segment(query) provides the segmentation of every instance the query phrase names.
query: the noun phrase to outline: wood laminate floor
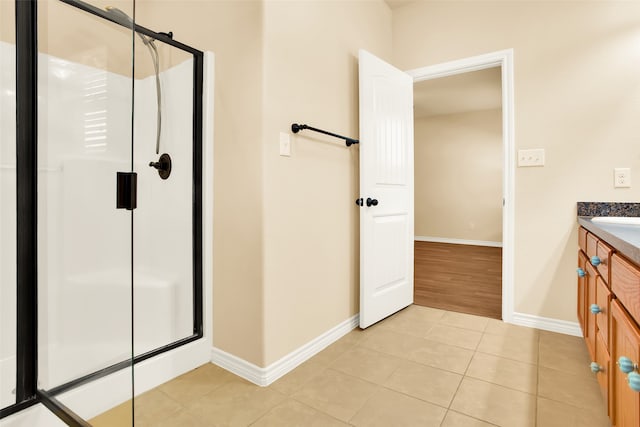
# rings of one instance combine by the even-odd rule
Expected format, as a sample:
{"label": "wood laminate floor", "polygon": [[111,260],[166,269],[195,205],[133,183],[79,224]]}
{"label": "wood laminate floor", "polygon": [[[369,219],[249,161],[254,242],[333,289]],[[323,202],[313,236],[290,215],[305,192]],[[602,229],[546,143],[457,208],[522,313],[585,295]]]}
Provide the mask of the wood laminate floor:
{"label": "wood laminate floor", "polygon": [[414,294],[414,303],[418,305],[501,319],[502,281],[502,249],[491,247],[451,244],[415,241]]}

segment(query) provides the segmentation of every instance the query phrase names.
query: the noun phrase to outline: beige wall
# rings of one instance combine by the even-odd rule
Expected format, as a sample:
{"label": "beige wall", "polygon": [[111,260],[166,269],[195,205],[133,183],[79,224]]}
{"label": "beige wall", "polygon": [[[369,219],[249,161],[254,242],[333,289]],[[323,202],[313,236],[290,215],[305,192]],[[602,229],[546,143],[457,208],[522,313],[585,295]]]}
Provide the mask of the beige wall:
{"label": "beige wall", "polygon": [[0,0],[0,41],[15,44],[15,3],[12,1],[8,1]]}
{"label": "beige wall", "polygon": [[358,212],[353,202],[358,192],[358,148],[347,149],[338,141],[308,133],[292,136],[292,156],[279,157],[279,132],[290,133],[291,122],[304,122],[348,135],[358,136],[357,49],[365,48],[386,59],[391,57],[391,12],[383,1],[337,2],[323,0],[302,2],[194,2],[174,1],[148,2],[138,0],[137,5],[137,22],[158,31],[173,30],[176,39],[216,54],[214,197],[214,346],[261,366],[266,366],[358,312]]}
{"label": "beige wall", "polygon": [[425,117],[415,120],[415,236],[423,236],[470,240],[502,242],[502,110],[494,109]]}
{"label": "beige wall", "polygon": [[358,193],[358,147],[346,148],[343,141],[304,131],[292,137],[292,157],[279,157],[279,132],[289,133],[291,122],[304,123],[354,137],[358,137],[358,49],[363,48],[389,60],[391,53],[391,13],[382,1],[322,1],[291,2],[267,1],[264,6],[264,141],[264,230],[265,364],[269,364],[359,312],[359,213],[354,201]]}
{"label": "beige wall", "polygon": [[515,148],[545,148],[547,165],[541,168],[516,168],[515,180],[515,311],[524,313],[575,322],[575,273],[577,238],[575,201],[637,201],[639,194],[637,181],[631,189],[613,189],[613,167],[631,167],[636,174],[640,171],[640,22],[640,3],[636,2],[417,2],[394,11],[394,64],[402,69],[410,69],[507,48],[514,48],[515,90]]}

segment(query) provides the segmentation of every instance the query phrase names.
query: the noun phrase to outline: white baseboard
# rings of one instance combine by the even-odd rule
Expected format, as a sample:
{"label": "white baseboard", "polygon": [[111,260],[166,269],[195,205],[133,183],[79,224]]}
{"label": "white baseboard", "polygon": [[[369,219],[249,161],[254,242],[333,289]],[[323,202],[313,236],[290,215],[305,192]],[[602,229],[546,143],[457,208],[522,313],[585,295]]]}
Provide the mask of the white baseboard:
{"label": "white baseboard", "polygon": [[526,326],[543,330],[581,337],[582,333],[579,323],[543,317],[522,313],[514,312],[511,319],[511,323],[522,326]]}
{"label": "white baseboard", "polygon": [[502,242],[488,241],[474,240],[458,239],[427,236],[415,236],[413,240],[418,241],[441,243],[455,244],[468,245],[479,246],[496,247],[501,247],[503,246]]}
{"label": "white baseboard", "polygon": [[267,386],[291,371],[301,364],[309,359],[357,327],[359,320],[359,315],[357,314],[348,319],[273,363],[268,366],[263,368],[215,347],[212,348],[211,355],[211,362],[257,385],[262,386]]}

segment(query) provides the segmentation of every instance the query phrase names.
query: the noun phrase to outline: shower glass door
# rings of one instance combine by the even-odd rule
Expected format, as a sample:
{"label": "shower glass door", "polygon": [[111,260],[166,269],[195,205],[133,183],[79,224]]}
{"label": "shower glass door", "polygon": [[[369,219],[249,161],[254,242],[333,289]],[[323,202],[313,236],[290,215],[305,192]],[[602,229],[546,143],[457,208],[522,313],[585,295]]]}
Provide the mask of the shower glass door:
{"label": "shower glass door", "polygon": [[[83,418],[89,419],[110,408],[121,404],[118,423],[111,421],[109,425],[126,426],[132,424],[133,356],[133,210],[116,209],[118,172],[132,173],[133,169],[134,32],[132,26],[136,1],[94,1],[82,2],[87,8],[107,12],[110,18],[100,17],[59,0],[38,1],[38,354],[38,387]],[[106,371],[115,373],[103,378]]]}
{"label": "shower glass door", "polygon": [[193,139],[194,59],[192,54],[147,36],[135,38],[136,55],[134,145],[134,169],[138,177],[137,205],[133,223],[134,259],[134,355],[138,357],[191,336],[194,332],[194,204]]}

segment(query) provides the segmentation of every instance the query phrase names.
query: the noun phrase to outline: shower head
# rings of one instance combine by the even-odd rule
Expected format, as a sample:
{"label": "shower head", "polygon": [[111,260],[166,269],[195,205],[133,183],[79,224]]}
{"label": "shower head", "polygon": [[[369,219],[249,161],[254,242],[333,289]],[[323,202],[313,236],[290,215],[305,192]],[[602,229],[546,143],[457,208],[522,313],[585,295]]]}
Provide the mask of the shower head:
{"label": "shower head", "polygon": [[[158,50],[155,44],[155,39],[136,31],[133,20],[131,17],[120,9],[112,6],[106,6],[105,9],[110,16],[112,20],[126,27],[132,28],[138,35],[142,41],[147,47],[151,56],[154,65],[156,84],[157,106],[157,123],[156,146],[156,154],[159,154],[159,149],[161,130],[161,121],[162,117],[161,108],[161,89],[159,73],[159,55]],[[168,33],[161,33],[170,38],[174,35],[170,32]]]}
{"label": "shower head", "polygon": [[[105,9],[111,15],[113,19],[127,27],[133,27],[133,21],[131,17],[119,8],[111,6],[106,6]],[[137,33],[145,45],[153,44],[153,39],[149,37],[139,33]]]}
{"label": "shower head", "polygon": [[128,24],[126,26],[130,27],[133,22],[133,21],[129,15],[128,15],[120,9],[112,6],[106,6],[105,9],[112,17],[113,18],[120,23]]}

